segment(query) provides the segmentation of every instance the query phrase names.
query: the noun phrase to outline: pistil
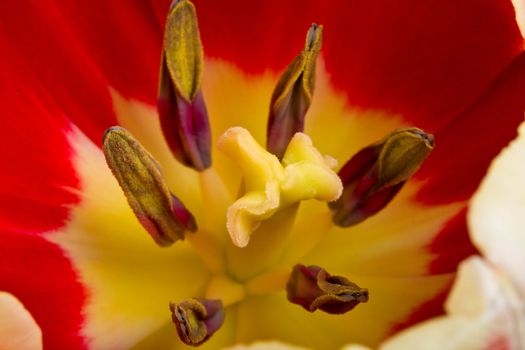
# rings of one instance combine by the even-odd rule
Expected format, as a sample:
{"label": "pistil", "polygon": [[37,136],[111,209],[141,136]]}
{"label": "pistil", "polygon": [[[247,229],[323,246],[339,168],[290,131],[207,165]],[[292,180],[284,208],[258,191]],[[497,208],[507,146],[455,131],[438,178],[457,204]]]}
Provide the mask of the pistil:
{"label": "pistil", "polygon": [[334,163],[321,155],[315,148],[307,135],[300,133],[295,134],[288,146],[283,158],[282,162],[259,145],[246,129],[235,127],[226,131],[219,140],[219,148],[238,164],[244,176],[245,193],[227,209],[227,227],[234,244],[239,247],[244,247],[248,244],[251,234],[258,228],[262,221],[266,220],[272,216],[279,210],[290,206],[303,200],[312,199],[327,201],[332,201],[338,198],[342,191],[342,185],[340,179],[331,168]]}

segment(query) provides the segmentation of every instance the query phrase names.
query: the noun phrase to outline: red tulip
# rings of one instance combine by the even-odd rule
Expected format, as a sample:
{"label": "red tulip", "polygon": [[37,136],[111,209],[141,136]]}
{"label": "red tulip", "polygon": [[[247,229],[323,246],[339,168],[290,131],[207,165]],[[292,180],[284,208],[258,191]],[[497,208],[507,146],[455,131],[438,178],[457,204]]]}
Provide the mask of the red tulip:
{"label": "red tulip", "polygon": [[[0,130],[2,170],[0,190],[0,289],[16,297],[40,326],[44,349],[182,347],[168,305],[193,298],[223,300],[225,323],[201,347],[212,349],[269,338],[320,349],[336,349],[351,341],[373,346],[389,335],[415,323],[443,312],[443,303],[460,261],[476,251],[468,236],[465,215],[468,202],[486,172],[491,159],[515,136],[525,108],[525,59],[522,39],[511,0],[375,1],[214,1],[194,0],[204,54],[202,90],[211,129],[211,167],[200,145],[194,151],[205,160],[193,169],[176,161],[177,149],[164,140],[156,108],[165,19],[171,4],[167,1],[3,2],[0,6],[0,82],[0,113],[4,125]],[[282,161],[269,179],[282,202],[250,222],[251,240],[245,249],[232,245],[226,227],[226,209],[255,190],[258,201],[262,190],[241,179],[243,164],[235,164],[218,151],[217,140],[221,134],[234,125],[246,128],[260,145],[265,145],[266,127],[276,84],[290,62],[304,49],[304,35],[313,22],[323,25],[323,44],[316,66],[315,92],[305,113],[302,141],[311,139],[306,159],[300,150]],[[280,171],[311,160],[332,180],[333,157],[342,165],[359,151],[400,127],[417,127],[436,136],[435,150],[387,207],[363,222],[348,228],[334,226],[327,203],[300,200],[317,197],[298,185],[287,193]],[[101,147],[104,130],[116,125],[126,128],[152,156],[169,189],[180,200],[172,202],[183,223],[193,214],[198,229],[167,248],[158,247],[138,221],[106,163]],[[287,301],[285,290],[293,265],[317,265],[370,291],[370,301],[343,315],[311,314]],[[185,101],[186,113],[195,112],[194,101]],[[293,185],[301,183],[302,169],[294,179]]]}

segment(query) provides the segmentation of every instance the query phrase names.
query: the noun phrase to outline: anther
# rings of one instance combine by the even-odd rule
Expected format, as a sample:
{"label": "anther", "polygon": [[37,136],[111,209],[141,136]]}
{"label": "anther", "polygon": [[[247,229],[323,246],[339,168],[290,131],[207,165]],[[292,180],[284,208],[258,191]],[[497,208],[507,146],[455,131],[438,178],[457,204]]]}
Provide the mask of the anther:
{"label": "anther", "polygon": [[131,208],[139,221],[159,246],[167,246],[184,237],[185,231],[195,231],[197,227],[193,217],[178,198],[171,194],[162,176],[160,167],[153,157],[143,147],[127,130],[121,127],[116,126],[108,129],[105,133],[103,139],[103,151],[108,165],[123,191]]}
{"label": "anther", "polygon": [[343,314],[353,309],[360,303],[366,303],[368,300],[368,290],[360,287],[346,278],[341,276],[333,276],[329,274],[323,269],[317,266],[305,266],[301,264],[297,264],[294,268],[287,284],[287,297],[290,302],[300,305],[306,310],[312,312],[318,309],[331,314]]}
{"label": "anther", "polygon": [[283,156],[287,146],[294,134],[304,130],[304,121],[306,113],[310,106],[314,90],[316,62],[321,46],[322,32],[323,27],[313,23],[306,36],[304,50],[294,59],[280,78],[274,90],[271,98],[269,118],[267,128],[267,149],[281,159]]}
{"label": "anther", "polygon": [[197,299],[190,299],[177,303],[171,303],[169,305],[172,315],[172,320],[176,326],[177,332],[181,340],[186,344],[192,346],[198,346],[206,341],[220,328],[224,321],[224,309],[221,300]]}
{"label": "anther", "polygon": [[201,79],[203,68],[203,52],[199,32],[195,8],[191,2],[186,0],[173,1],[168,14],[164,36],[164,44],[161,61],[158,101],[158,108],[162,131],[167,142],[174,156],[182,163],[199,171],[206,170],[211,164],[211,134],[207,111],[201,89]]}
{"label": "anther", "polygon": [[319,31],[322,30],[322,25],[321,27],[315,23],[312,23],[310,30],[307,32],[307,36],[306,40],[305,49],[311,50],[313,46],[316,42],[318,38]]}
{"label": "anther", "polygon": [[417,171],[434,147],[434,137],[417,128],[408,128],[395,131],[382,140],[363,149],[353,156],[342,168],[338,173],[345,187],[342,196],[336,201],[328,204],[333,212],[333,220],[335,224],[344,227],[354,225],[379,212],[390,202],[401,189],[409,178]]}

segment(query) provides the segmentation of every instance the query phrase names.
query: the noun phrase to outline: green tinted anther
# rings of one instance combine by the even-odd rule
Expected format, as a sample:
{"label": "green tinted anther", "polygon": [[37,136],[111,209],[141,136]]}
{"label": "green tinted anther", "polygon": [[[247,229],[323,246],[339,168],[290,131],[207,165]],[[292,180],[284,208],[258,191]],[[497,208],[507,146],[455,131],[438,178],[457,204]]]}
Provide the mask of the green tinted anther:
{"label": "green tinted anther", "polygon": [[163,178],[159,165],[147,150],[125,129],[121,127],[111,127],[106,132],[103,139],[103,151],[108,165],[123,191],[131,208],[140,222],[159,246],[167,246],[184,237],[185,231],[196,231],[196,226],[193,216],[176,197],[171,194]]}

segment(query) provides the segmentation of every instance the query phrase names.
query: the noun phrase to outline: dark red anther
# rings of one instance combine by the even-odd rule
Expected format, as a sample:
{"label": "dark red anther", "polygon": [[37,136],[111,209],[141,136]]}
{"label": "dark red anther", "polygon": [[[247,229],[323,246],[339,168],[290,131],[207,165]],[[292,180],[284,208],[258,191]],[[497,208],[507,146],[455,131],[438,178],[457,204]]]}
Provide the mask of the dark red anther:
{"label": "dark red anther", "polygon": [[329,205],[333,212],[333,222],[339,226],[346,227],[354,225],[381,211],[396,195],[401,189],[409,178],[415,173],[434,147],[434,140],[433,136],[415,128],[408,128],[394,131],[383,140],[364,148],[352,157],[342,168],[338,173],[343,183],[344,188],[343,193],[337,201],[330,202]]}
{"label": "dark red anther", "polygon": [[329,274],[323,269],[317,266],[305,266],[301,264],[297,264],[294,268],[287,284],[287,297],[290,302],[300,305],[308,311],[312,312],[318,309],[333,314],[343,314],[353,309],[360,303],[364,303],[368,301],[368,290],[360,287],[346,278],[341,276],[333,276]]}

